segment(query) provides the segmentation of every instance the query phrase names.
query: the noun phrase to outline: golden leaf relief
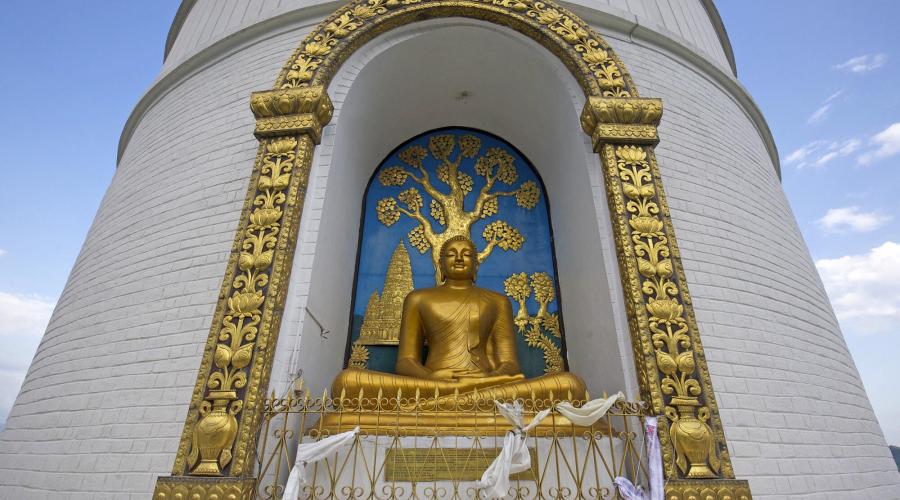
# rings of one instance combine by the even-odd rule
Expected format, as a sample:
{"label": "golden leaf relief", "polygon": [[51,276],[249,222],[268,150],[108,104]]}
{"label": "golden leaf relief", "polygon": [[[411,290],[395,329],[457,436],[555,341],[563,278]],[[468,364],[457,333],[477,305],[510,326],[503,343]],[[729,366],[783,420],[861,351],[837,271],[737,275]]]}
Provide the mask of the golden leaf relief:
{"label": "golden leaf relief", "polygon": [[305,45],[304,49],[304,53],[310,56],[315,57],[321,57],[328,54],[330,52],[331,48],[324,44],[320,43],[313,42]]}
{"label": "golden leaf relief", "polygon": [[423,229],[421,225],[419,225],[412,229],[408,234],[409,241],[414,247],[418,249],[421,254],[425,254],[431,246],[431,245],[426,237]]}
{"label": "golden leaf relief", "polygon": [[443,207],[440,203],[433,199],[432,199],[430,203],[430,213],[434,220],[438,222],[442,226],[446,226],[446,219]]}
{"label": "golden leaf relief", "polygon": [[451,154],[455,144],[455,137],[452,135],[447,134],[443,135],[438,135],[432,136],[429,140],[429,149],[434,157],[441,160],[446,160]]}
{"label": "golden leaf relief", "polygon": [[[548,313],[547,306],[555,297],[555,283],[548,273],[540,272],[534,273],[529,277],[525,272],[510,275],[504,281],[504,289],[506,294],[518,303],[518,309],[514,321],[519,331],[523,336],[528,346],[542,349],[545,364],[544,369],[545,373],[557,373],[563,371],[564,363],[560,348],[549,337],[544,334],[543,330],[549,331],[554,337],[561,338],[562,334],[558,315]],[[527,309],[527,300],[533,292],[539,305],[539,310],[533,317]]]}
{"label": "golden leaf relief", "polygon": [[460,137],[459,142],[460,150],[463,157],[468,158],[472,158],[476,156],[480,150],[481,146],[481,141],[478,137],[470,135],[464,135]]}
{"label": "golden leaf relief", "polygon": [[378,201],[376,205],[376,214],[379,221],[386,226],[391,226],[399,220],[400,216],[396,201],[392,198],[385,198]]}
{"label": "golden leaf relief", "polygon": [[534,208],[537,204],[540,198],[540,191],[536,183],[532,181],[525,181],[516,193],[516,200],[518,206],[528,209]]}
{"label": "golden leaf relief", "polygon": [[506,294],[516,300],[517,302],[524,303],[531,294],[531,288],[529,287],[527,274],[523,272],[510,275],[504,282],[504,289]]}
{"label": "golden leaf relief", "polygon": [[404,168],[398,166],[394,166],[382,170],[379,174],[379,181],[384,186],[402,186],[406,181],[408,173]]}
{"label": "golden leaf relief", "polygon": [[398,200],[405,204],[408,209],[416,211],[420,209],[424,204],[423,200],[418,190],[414,188],[410,188],[401,192],[397,197]]}
{"label": "golden leaf relief", "polygon": [[422,161],[427,157],[427,150],[420,146],[412,146],[398,153],[401,160],[413,167],[419,167],[422,165]]}
{"label": "golden leaf relief", "polygon": [[489,223],[485,228],[482,235],[487,242],[489,247],[498,246],[504,250],[512,250],[516,251],[520,249],[524,242],[524,236],[517,230],[504,221],[500,220]]}
{"label": "golden leaf relief", "polygon": [[[187,467],[191,475],[220,476],[224,467],[231,463],[235,438],[238,430],[236,415],[243,410],[243,401],[238,399],[235,391],[246,386],[248,379],[247,369],[252,361],[262,314],[261,309],[266,299],[263,289],[269,282],[268,270],[272,267],[286,196],[284,192],[290,187],[298,142],[292,138],[278,138],[265,143],[265,154],[261,157],[260,173],[253,198],[253,207],[245,227],[239,231],[243,238],[235,269],[236,274],[231,283],[232,289],[211,356],[212,367],[205,383],[208,390],[200,407],[200,418],[193,430],[192,449],[188,456]],[[274,107],[291,105],[275,101]]]}
{"label": "golden leaf relief", "polygon": [[368,348],[355,342],[351,348],[351,352],[348,365],[353,368],[366,369],[370,354]]}

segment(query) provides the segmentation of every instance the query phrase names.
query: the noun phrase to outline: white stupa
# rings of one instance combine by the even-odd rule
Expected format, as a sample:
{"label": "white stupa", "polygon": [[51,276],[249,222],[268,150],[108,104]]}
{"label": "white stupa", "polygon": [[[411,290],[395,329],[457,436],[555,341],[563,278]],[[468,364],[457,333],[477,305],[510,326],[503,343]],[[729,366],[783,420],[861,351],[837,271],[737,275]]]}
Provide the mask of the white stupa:
{"label": "white stupa", "polygon": [[[629,316],[635,295],[619,259],[617,213],[610,213],[603,162],[594,150],[606,144],[653,145],[655,137],[611,138],[599,129],[604,120],[653,128],[652,110],[634,119],[621,110],[580,122],[589,87],[611,99],[658,97],[664,106],[655,149],[683,271],[691,297],[679,296],[702,341],[696,374],[706,406],[719,408],[711,423],[732,470],[717,473],[721,479],[748,480],[754,499],[900,499],[900,478],[781,184],[777,150],[763,115],[738,80],[726,31],[711,0],[572,0],[562,11],[533,0],[467,2],[369,0],[348,11],[340,2],[184,0],[172,24],[159,77],[135,107],[122,133],[116,170],[0,438],[0,497],[20,499],[152,498],[158,477],[170,475],[185,452],[182,430],[196,423],[198,367],[204,382],[210,366],[201,367],[222,285],[232,251],[259,149],[251,92],[283,87],[323,88],[335,110],[319,94],[297,97],[290,111],[255,104],[256,116],[272,126],[257,131],[265,139],[287,129],[311,134],[315,147],[292,260],[273,264],[287,287],[268,388],[282,393],[301,372],[309,387],[325,388],[344,365],[363,193],[375,167],[394,147],[425,131],[448,126],[472,127],[506,139],[531,160],[544,181],[550,206],[571,371],[581,374],[594,394],[621,389],[632,399],[649,394],[636,369]],[[302,42],[313,31],[334,35],[338,59]],[[611,63],[623,73],[620,78],[578,73]],[[276,121],[286,114],[314,120],[302,125]],[[298,62],[319,51],[319,69]],[[557,15],[574,21],[567,36]],[[577,48],[585,39],[601,40],[601,45]]]}

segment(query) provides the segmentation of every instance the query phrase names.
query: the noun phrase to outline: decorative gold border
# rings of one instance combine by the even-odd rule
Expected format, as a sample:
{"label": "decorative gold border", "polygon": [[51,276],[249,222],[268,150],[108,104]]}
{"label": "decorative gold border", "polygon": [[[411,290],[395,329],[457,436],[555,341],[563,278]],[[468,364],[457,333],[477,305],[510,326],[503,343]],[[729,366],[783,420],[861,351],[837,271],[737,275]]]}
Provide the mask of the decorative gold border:
{"label": "decorative gold border", "polygon": [[650,403],[653,412],[666,417],[660,433],[666,476],[672,478],[733,478],[733,472],[686,284],[662,184],[652,147],[648,145],[626,145],[605,142],[601,147],[608,201],[613,224],[623,285],[628,300],[626,304],[632,335],[632,343],[642,391]]}
{"label": "decorative gold border", "polygon": [[665,500],[752,500],[752,496],[747,482],[739,480],[725,480],[715,479],[713,480],[674,480],[667,483],[665,487]]}
{"label": "decorative gold border", "polygon": [[[198,474],[217,477],[207,485],[231,484],[238,478],[251,478],[255,437],[259,430],[259,414],[271,368],[314,146],[331,117],[332,106],[325,90],[342,63],[365,42],[396,27],[422,20],[449,17],[467,17],[509,27],[535,40],[559,58],[573,74],[588,99],[581,120],[603,162],[606,184],[641,391],[656,412],[663,413],[661,440],[673,500],[693,500],[693,485],[712,494],[701,498],[727,498],[728,488],[738,488],[742,499],[751,497],[745,481],[726,481],[733,473],[653,150],[663,104],[657,99],[641,99],[624,66],[604,40],[577,16],[548,0],[356,0],[341,8],[317,26],[294,53],[277,78],[275,90],[253,94],[251,106],[257,119],[256,134],[261,143],[236,237],[171,477],[158,479],[157,490],[160,500],[179,483],[197,485]],[[275,179],[272,173],[273,156],[294,155],[288,177]],[[277,225],[273,242],[261,249],[251,240],[262,224]],[[629,183],[620,163],[641,162],[641,181]],[[655,208],[641,216],[629,204],[652,204]],[[655,238],[662,242],[649,258],[645,246]],[[254,299],[245,293],[248,280],[260,279],[253,288]],[[244,332],[240,318],[249,318],[252,328]],[[211,486],[196,486],[211,495]]]}
{"label": "decorative gold border", "polygon": [[588,25],[577,16],[551,1],[521,0],[450,1],[446,0],[357,0],[341,8],[322,22],[306,37],[277,78],[275,87],[279,89],[321,85],[327,86],[338,69],[353,52],[373,38],[392,29],[415,22],[438,18],[463,17],[486,21],[511,28],[531,38],[559,57],[579,83],[587,96],[636,97],[637,93],[633,82],[608,44]]}
{"label": "decorative gold border", "polygon": [[255,478],[243,479],[221,478],[185,477],[159,477],[156,486],[153,496],[153,500],[250,500],[254,498],[256,482]]}

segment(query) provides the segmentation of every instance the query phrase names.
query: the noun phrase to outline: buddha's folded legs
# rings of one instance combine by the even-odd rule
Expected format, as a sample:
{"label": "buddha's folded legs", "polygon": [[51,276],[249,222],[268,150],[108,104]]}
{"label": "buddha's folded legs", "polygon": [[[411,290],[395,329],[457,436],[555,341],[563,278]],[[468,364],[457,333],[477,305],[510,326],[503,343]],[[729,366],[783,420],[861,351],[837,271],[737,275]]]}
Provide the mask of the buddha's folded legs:
{"label": "buddha's folded legs", "polygon": [[429,380],[387,373],[353,368],[349,368],[342,371],[334,381],[332,385],[332,390],[335,397],[343,392],[346,398],[359,398],[361,393],[363,398],[376,398],[380,392],[383,398],[396,398],[399,392],[402,398],[415,398],[418,389],[421,398],[433,397],[436,389],[440,394],[453,393],[454,389],[460,387],[458,383]]}
{"label": "buddha's folded legs", "polygon": [[[580,377],[567,372],[561,373],[551,374],[497,386],[478,388],[478,398],[489,400],[509,400],[520,398],[542,400],[569,400],[584,401],[586,388]],[[474,395],[474,391],[460,392],[460,397],[470,397]]]}
{"label": "buddha's folded legs", "polygon": [[[417,394],[422,401],[419,407],[424,409],[433,408],[449,409],[457,404],[475,399],[476,393],[478,401],[509,400],[520,398],[543,400],[584,400],[585,388],[583,381],[578,377],[568,372],[546,375],[535,378],[500,384],[484,379],[461,380],[456,382],[428,380],[386,373],[351,368],[343,371],[333,382],[333,394],[337,396],[343,394],[345,398],[354,399],[361,396],[369,400],[352,403],[367,407],[375,407],[375,399],[380,392],[382,398],[394,399],[400,394],[405,403],[415,398]],[[383,401],[382,406],[388,403]]]}
{"label": "buddha's folded legs", "polygon": [[447,396],[441,395],[437,399],[433,398],[420,404],[421,409],[446,409],[456,407],[471,408],[475,401],[480,409],[491,411],[493,409],[491,401],[495,400],[504,401],[510,401],[516,399],[523,399],[531,401],[535,408],[547,407],[554,401],[568,400],[575,401],[585,401],[586,389],[582,380],[577,376],[567,372],[551,374],[531,379],[523,379],[522,381],[486,387],[480,387],[475,390],[459,391],[458,395]]}

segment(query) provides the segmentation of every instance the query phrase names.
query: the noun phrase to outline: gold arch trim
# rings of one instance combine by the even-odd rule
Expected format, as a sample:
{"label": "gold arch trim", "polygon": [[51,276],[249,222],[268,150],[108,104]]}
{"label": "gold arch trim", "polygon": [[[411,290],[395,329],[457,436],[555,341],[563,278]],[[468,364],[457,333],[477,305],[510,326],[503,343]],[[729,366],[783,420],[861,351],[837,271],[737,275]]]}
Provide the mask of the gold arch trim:
{"label": "gold arch trim", "polygon": [[154,498],[252,498],[254,485],[255,442],[274,355],[314,149],[334,110],[326,90],[334,75],[352,53],[377,36],[398,27],[428,19],[464,17],[506,26],[536,41],[561,60],[581,86],[587,100],[580,120],[602,162],[641,395],[662,418],[660,430],[669,500],[751,499],[747,482],[735,480],[654,152],[662,109],[661,100],[641,98],[625,67],[606,42],[579,17],[550,1],[520,0],[357,0],[338,9],[307,36],[279,73],[274,90],[252,93],[250,105],[257,120],[255,134],[260,142],[247,194],[171,476],[158,478]]}
{"label": "gold arch trim", "polygon": [[552,2],[525,0],[459,1],[427,0],[358,0],[339,9],[315,28],[304,40],[288,61],[276,80],[275,89],[281,89],[308,86],[327,86],[344,61],[357,49],[378,35],[398,27],[429,19],[459,17],[481,20],[508,27],[533,39],[553,53],[565,64],[579,83],[586,96],[637,97],[635,86],[621,63],[607,43],[580,18]]}

